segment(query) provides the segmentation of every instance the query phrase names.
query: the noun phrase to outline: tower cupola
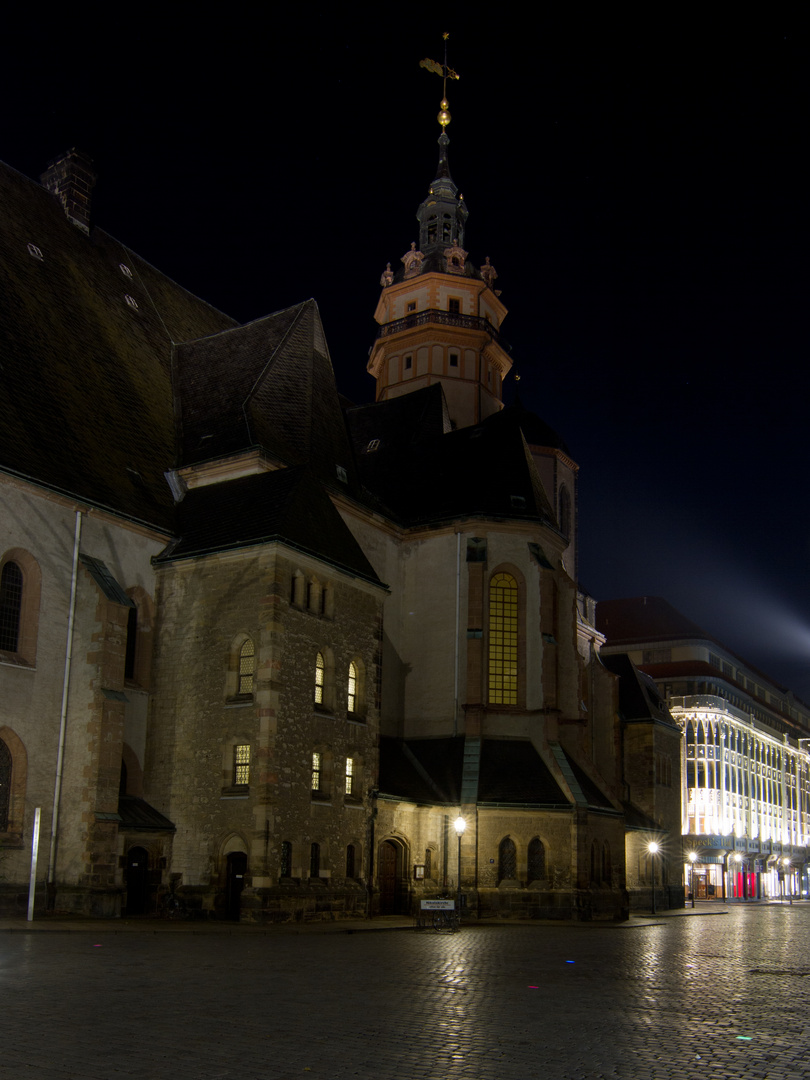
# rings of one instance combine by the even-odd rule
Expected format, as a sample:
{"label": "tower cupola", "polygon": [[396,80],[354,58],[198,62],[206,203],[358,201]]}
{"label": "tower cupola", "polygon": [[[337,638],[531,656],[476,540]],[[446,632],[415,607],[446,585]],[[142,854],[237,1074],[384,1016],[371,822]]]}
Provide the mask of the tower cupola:
{"label": "tower cupola", "polygon": [[502,385],[512,365],[500,328],[507,312],[494,285],[497,275],[488,257],[481,266],[474,265],[464,247],[467,206],[451,176],[448,160],[449,139],[445,129],[451,120],[446,93],[447,80],[459,78],[447,65],[446,50],[443,64],[424,59],[419,65],[443,77],[444,90],[437,119],[440,126],[438,167],[428,193],[418,208],[419,239],[402,255],[396,271],[389,261],[380,280],[382,291],[374,316],[379,328],[366,366],[377,382],[377,401],[387,400],[438,382],[442,385],[451,423],[455,428],[474,425],[503,408]]}
{"label": "tower cupola", "polygon": [[419,248],[427,256],[436,251],[443,251],[453,245],[463,249],[464,239],[464,229],[468,213],[464,200],[450,174],[447,151],[449,140],[446,131],[442,130],[439,140],[440,152],[436,176],[431,185],[428,195],[420,205],[416,215],[419,222]]}

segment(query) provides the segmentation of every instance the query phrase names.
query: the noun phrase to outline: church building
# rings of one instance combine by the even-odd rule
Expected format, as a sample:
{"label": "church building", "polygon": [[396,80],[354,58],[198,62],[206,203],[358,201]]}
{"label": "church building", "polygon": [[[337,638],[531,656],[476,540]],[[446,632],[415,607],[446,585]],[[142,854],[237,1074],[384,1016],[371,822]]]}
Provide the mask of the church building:
{"label": "church building", "polygon": [[654,797],[655,775],[638,766],[668,723],[666,710],[633,668],[610,670],[600,659],[593,601],[577,590],[577,465],[556,432],[518,404],[504,407],[503,386],[512,364],[502,327],[507,314],[489,257],[473,260],[466,248],[467,208],[450,173],[444,102],[437,171],[418,210],[414,242],[384,271],[368,368],[378,385],[374,404],[349,405],[339,396],[318,309],[312,299],[242,326],[186,291],[93,224],[93,164],[75,149],[50,164],[40,184],[0,165],[0,354],[4,401],[0,440],[0,911],[24,911],[35,821],[40,825],[36,909],[112,916],[156,914],[172,889],[194,915],[268,922],[412,912],[421,898],[458,890],[469,915],[621,919],[635,900],[626,880],[626,842],[679,836],[680,809]]}

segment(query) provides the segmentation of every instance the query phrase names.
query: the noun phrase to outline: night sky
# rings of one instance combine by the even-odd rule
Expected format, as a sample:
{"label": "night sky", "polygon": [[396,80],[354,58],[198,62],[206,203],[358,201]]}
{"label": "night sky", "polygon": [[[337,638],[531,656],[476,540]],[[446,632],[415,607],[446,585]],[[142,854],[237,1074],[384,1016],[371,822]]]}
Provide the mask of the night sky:
{"label": "night sky", "polygon": [[746,22],[668,21],[665,12],[631,23],[591,23],[584,9],[521,20],[509,4],[484,8],[455,4],[415,25],[414,8],[387,6],[369,18],[310,5],[303,16],[278,16],[272,6],[219,11],[216,22],[120,7],[113,18],[83,12],[81,28],[19,18],[0,44],[1,159],[36,178],[50,159],[74,144],[94,157],[99,177],[94,199],[94,221],[198,295],[244,322],[313,296],[319,304],[340,388],[356,401],[373,398],[373,382],[365,371],[381,272],[417,239],[415,211],[435,173],[441,79],[417,67],[424,56],[442,60],[441,31],[450,30],[450,62],[463,78],[450,86],[450,166],[470,208],[465,245],[478,265],[490,255],[510,315],[505,323],[524,403],[559,430],[580,465],[580,581],[597,598],[661,595],[745,658],[810,701],[810,503],[806,473],[808,374],[808,120],[810,45],[798,14]]}

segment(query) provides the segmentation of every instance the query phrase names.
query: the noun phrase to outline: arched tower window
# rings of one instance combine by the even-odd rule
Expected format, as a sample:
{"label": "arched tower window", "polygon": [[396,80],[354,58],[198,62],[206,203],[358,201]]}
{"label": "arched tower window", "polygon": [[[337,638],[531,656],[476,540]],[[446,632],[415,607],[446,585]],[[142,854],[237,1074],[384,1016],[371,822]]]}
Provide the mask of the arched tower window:
{"label": "arched tower window", "polygon": [[239,655],[238,690],[239,695],[249,695],[253,693],[254,686],[255,656],[254,644],[251,638],[247,638],[242,644]]}
{"label": "arched tower window", "polygon": [[506,573],[495,573],[490,581],[489,594],[488,674],[488,701],[493,704],[518,705],[518,585],[514,577]]}
{"label": "arched tower window", "polygon": [[314,704],[322,706],[325,704],[324,698],[325,688],[325,664],[323,654],[319,651],[316,655],[314,691]]}
{"label": "arched tower window", "polygon": [[357,703],[357,665],[352,661],[349,666],[348,681],[348,713],[355,713],[358,711],[356,707]]}

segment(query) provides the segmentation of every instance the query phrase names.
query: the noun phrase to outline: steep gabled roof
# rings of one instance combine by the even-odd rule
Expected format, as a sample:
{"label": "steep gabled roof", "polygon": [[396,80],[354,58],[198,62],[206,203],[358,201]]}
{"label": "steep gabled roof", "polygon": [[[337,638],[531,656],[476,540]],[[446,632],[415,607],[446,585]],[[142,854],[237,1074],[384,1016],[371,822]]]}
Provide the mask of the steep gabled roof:
{"label": "steep gabled roof", "polygon": [[653,679],[635,666],[626,654],[614,654],[612,655],[601,655],[600,660],[608,670],[619,676],[619,708],[622,719],[628,721],[651,720],[675,725],[664,699]]}
{"label": "steep gabled roof", "polygon": [[159,563],[272,542],[283,542],[351,574],[380,585],[377,576],[320,482],[303,466],[258,474],[190,490],[177,508],[177,539],[155,560]]}
{"label": "steep gabled roof", "polygon": [[312,299],[291,308],[206,339],[178,346],[176,363],[181,465],[190,465],[259,445],[272,456],[292,465],[307,463],[324,482],[337,484],[336,466],[344,468],[351,485],[352,457],[318,308]]}
{"label": "steep gabled roof", "polygon": [[596,612],[597,629],[604,634],[610,646],[635,643],[689,639],[714,640],[712,636],[682,614],[661,597],[635,597],[598,602]]}
{"label": "steep gabled roof", "polygon": [[162,528],[170,527],[172,501],[163,473],[174,460],[174,422],[171,386],[172,344],[186,336],[199,337],[235,325],[232,320],[179,287],[102,230],[93,228],[89,236],[68,221],[58,200],[41,186],[0,163],[0,401],[0,468]]}

